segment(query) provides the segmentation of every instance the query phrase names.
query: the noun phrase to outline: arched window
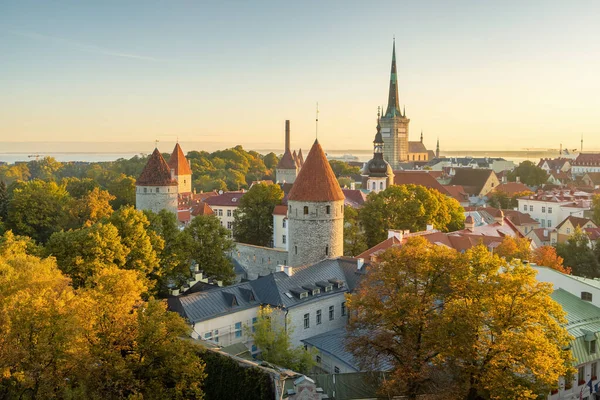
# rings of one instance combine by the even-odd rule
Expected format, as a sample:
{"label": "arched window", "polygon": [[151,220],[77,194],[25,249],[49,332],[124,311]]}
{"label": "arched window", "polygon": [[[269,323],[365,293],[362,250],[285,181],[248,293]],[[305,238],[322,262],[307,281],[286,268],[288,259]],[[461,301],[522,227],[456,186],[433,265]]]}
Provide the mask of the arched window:
{"label": "arched window", "polygon": [[309,211],[308,210],[308,206],[304,206],[304,215],[308,215]]}
{"label": "arched window", "polygon": [[376,190],[376,182],[372,182],[372,189],[375,190]]}
{"label": "arched window", "polygon": [[380,190],[383,190],[383,182],[380,182]]}

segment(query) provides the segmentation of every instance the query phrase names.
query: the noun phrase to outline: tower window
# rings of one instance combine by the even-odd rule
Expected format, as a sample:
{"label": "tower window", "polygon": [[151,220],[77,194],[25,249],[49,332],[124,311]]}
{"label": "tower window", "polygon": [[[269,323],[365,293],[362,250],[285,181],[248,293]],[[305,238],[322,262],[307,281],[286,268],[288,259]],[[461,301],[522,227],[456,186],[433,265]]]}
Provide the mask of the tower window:
{"label": "tower window", "polygon": [[297,247],[296,245],[295,247],[295,254],[297,255],[298,254]]}
{"label": "tower window", "polygon": [[330,214],[330,207],[328,204],[326,207],[326,214]]}
{"label": "tower window", "polygon": [[325,249],[325,254],[328,255],[329,255],[329,248],[327,245]]}
{"label": "tower window", "polygon": [[147,189],[145,186],[143,189],[144,194],[145,193],[147,193]]}
{"label": "tower window", "polygon": [[159,193],[159,187],[156,188],[156,193]]}
{"label": "tower window", "polygon": [[304,206],[304,215],[308,215],[309,211],[308,213],[308,206]]}

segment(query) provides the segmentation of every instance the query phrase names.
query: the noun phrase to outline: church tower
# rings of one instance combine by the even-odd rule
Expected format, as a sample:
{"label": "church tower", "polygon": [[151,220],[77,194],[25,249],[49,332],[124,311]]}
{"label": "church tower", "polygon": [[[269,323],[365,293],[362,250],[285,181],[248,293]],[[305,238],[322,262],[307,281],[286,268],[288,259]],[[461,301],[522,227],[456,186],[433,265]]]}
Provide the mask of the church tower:
{"label": "church tower", "polygon": [[439,138],[437,139],[436,152],[436,158],[439,159],[440,155]]}
{"label": "church tower", "polygon": [[298,169],[297,157],[294,157],[290,149],[290,121],[286,119],[285,124],[285,150],[283,155],[276,168],[276,181],[280,183],[294,183],[296,179],[298,173]]}
{"label": "church tower", "polygon": [[388,99],[388,103],[386,111],[381,119],[381,132],[384,143],[384,159],[391,164],[392,168],[398,168],[398,163],[408,161],[409,146],[408,142],[409,128],[409,124],[410,120],[401,111],[399,105],[397,75],[395,45],[394,39],[393,48],[391,70]]}
{"label": "church tower", "polygon": [[326,258],[338,257],[343,255],[343,231],[344,195],[319,143],[316,139],[304,163],[288,196],[288,227],[289,233],[288,260],[289,266],[297,266],[315,263]]}
{"label": "church tower", "polygon": [[169,166],[157,148],[156,147],[136,182],[136,208],[140,210],[149,210],[157,213],[164,209],[177,214],[178,200],[178,184],[175,178],[174,172]]}
{"label": "church tower", "polygon": [[192,172],[189,164],[178,142],[177,143],[170,157],[168,165],[170,169],[174,171],[174,176],[178,183],[178,190],[179,194],[190,193],[192,192]]}
{"label": "church tower", "polygon": [[365,164],[362,172],[363,178],[364,189],[377,193],[385,189],[393,184],[394,174],[390,164],[384,160],[383,153],[384,143],[382,138],[379,114],[378,111],[377,127],[377,131],[373,142],[374,148],[373,158]]}

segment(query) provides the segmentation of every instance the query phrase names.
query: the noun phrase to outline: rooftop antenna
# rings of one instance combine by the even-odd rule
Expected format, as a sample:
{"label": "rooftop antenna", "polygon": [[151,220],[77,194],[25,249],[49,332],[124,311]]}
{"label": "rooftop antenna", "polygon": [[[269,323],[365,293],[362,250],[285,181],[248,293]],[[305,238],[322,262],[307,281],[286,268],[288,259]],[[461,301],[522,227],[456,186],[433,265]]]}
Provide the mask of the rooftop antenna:
{"label": "rooftop antenna", "polygon": [[318,101],[316,104],[316,120],[315,118],[316,124],[316,130],[315,134],[317,140],[318,138],[318,128],[319,114]]}

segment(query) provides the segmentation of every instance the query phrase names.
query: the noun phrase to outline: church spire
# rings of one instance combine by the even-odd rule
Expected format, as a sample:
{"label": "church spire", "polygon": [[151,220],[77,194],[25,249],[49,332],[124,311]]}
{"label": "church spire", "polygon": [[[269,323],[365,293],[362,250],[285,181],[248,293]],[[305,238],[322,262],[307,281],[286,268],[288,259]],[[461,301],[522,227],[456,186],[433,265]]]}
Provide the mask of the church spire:
{"label": "church spire", "polygon": [[436,153],[436,158],[439,158],[440,147],[439,146],[439,137],[437,138]]}
{"label": "church spire", "polygon": [[423,142],[423,130],[421,130],[420,141],[422,144]]}
{"label": "church spire", "polygon": [[402,114],[399,107],[398,93],[397,76],[396,60],[395,45],[395,40],[394,38],[393,47],[392,59],[390,81],[387,111],[386,109],[385,117],[390,118],[390,117],[401,116]]}

